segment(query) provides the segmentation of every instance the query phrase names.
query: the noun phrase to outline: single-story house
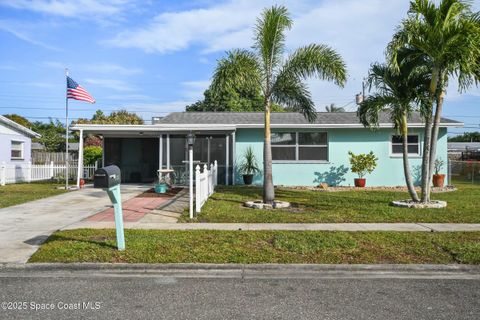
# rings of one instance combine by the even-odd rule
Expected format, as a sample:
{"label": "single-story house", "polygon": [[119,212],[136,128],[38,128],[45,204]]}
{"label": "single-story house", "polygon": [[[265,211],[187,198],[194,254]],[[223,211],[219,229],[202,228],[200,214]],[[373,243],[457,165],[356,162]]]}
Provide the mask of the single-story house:
{"label": "single-story house", "polygon": [[31,138],[41,137],[39,134],[7,118],[0,115],[0,164],[20,165],[28,163],[31,159]]}
{"label": "single-story house", "polygon": [[[245,151],[249,146],[253,148],[260,167],[262,168],[264,114],[257,112],[176,112],[163,117],[154,117],[150,125],[119,125],[77,124],[71,130],[79,130],[82,134],[94,134],[103,136],[104,165],[115,164],[121,168],[123,182],[145,182],[155,180],[157,168],[170,168],[174,170],[173,178],[175,183],[184,184],[188,176],[186,135],[191,132],[196,135],[194,147],[194,160],[204,163],[218,162],[220,183],[229,184],[243,184],[242,177],[238,169]],[[331,185],[353,185],[354,174],[350,170],[348,152],[365,153],[373,151],[379,159],[377,169],[366,177],[369,186],[391,186],[404,185],[401,138],[397,135],[387,114],[381,114],[378,130],[373,130],[363,127],[355,112],[328,113],[320,112],[315,122],[309,123],[300,113],[273,113],[271,117],[273,168],[273,180],[275,185],[301,185],[310,186],[325,182]],[[419,114],[415,114],[409,121],[409,143],[410,163],[414,177],[419,181],[424,125]],[[460,122],[442,118],[438,141],[438,157],[447,161],[447,128],[464,126]],[[262,172],[254,177],[254,184],[262,184]]]}

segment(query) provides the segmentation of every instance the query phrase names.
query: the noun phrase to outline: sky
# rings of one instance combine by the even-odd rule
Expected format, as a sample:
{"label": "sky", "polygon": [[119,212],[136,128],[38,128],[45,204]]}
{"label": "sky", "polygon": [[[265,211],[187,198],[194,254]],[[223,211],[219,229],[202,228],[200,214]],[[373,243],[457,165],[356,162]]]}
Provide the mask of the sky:
{"label": "sky", "polygon": [[[178,1],[82,0],[71,1],[57,0],[0,0],[0,114],[17,113],[33,121],[47,121],[51,117],[64,121],[65,111],[65,68],[69,68],[70,76],[90,92],[98,102],[94,105],[76,101],[69,101],[70,118],[90,118],[97,108],[107,112],[123,109],[137,113],[148,123],[152,116],[162,116],[175,111],[183,111],[185,106],[202,98],[218,59],[227,51],[236,48],[251,48],[254,25],[263,8],[276,4],[286,5],[294,21],[292,29],[287,34],[287,54],[293,52],[295,48],[312,43],[327,44],[341,54],[347,64],[348,80],[344,89],[323,81],[311,79],[307,81],[318,111],[324,111],[326,105],[333,103],[355,112],[354,98],[361,90],[362,79],[366,76],[371,63],[384,61],[384,50],[397,26],[408,10],[408,0],[302,0],[280,1],[256,0],[221,1],[202,0],[196,1]],[[460,95],[453,80],[447,91],[444,115],[465,123],[465,129],[450,129],[450,135],[464,131],[480,130],[480,89],[474,88]],[[474,1],[474,10],[480,10],[480,1]]]}

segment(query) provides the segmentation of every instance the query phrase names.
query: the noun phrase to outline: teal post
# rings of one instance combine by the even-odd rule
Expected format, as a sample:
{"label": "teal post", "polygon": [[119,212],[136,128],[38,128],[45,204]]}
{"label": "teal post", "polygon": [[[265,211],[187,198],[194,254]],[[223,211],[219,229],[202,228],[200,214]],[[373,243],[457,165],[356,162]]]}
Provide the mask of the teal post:
{"label": "teal post", "polygon": [[122,203],[121,198],[120,185],[116,185],[116,186],[106,189],[107,193],[113,205],[114,209],[115,224],[116,230],[117,246],[118,250],[122,251],[125,250],[125,246],[124,231],[123,222]]}

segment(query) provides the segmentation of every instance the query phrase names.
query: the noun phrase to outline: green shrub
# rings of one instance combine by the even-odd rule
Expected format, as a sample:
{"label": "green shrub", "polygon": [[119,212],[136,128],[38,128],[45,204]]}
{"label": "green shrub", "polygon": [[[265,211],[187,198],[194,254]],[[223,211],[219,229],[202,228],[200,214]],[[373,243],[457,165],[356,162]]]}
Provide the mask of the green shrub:
{"label": "green shrub", "polygon": [[83,158],[84,165],[92,165],[98,160],[102,158],[102,148],[98,146],[89,146],[84,148],[84,154],[83,152],[84,160]]}
{"label": "green shrub", "polygon": [[371,150],[369,154],[361,154],[355,155],[353,152],[349,151],[349,156],[350,156],[349,160],[351,165],[351,171],[357,174],[360,179],[364,178],[367,173],[369,174],[374,171],[377,165],[378,158],[374,154]]}

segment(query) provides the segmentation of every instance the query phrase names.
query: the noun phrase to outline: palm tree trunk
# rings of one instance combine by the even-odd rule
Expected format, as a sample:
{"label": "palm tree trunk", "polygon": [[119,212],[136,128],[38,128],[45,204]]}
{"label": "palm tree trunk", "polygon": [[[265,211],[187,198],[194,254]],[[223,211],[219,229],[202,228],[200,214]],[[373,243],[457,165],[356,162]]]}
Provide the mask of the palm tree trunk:
{"label": "palm tree trunk", "polygon": [[432,78],[430,83],[429,94],[429,99],[426,112],[424,142],[423,152],[422,167],[422,197],[421,201],[425,203],[430,201],[430,173],[431,169],[430,162],[430,157],[432,130],[432,114],[433,102],[436,96],[437,88],[439,77],[439,68],[435,66],[432,70]]}
{"label": "palm tree trunk", "polygon": [[402,119],[402,126],[401,131],[402,129],[403,147],[403,162],[405,179],[409,194],[413,201],[418,202],[419,198],[414,186],[412,179],[409,165],[408,152],[408,136],[407,117],[404,112]]}
{"label": "palm tree trunk", "polygon": [[274,188],[272,174],[272,163],[271,140],[270,117],[270,103],[267,99],[265,102],[264,137],[264,158],[263,156],[264,164],[264,176],[263,195],[263,199],[264,203],[273,204],[275,196],[274,192]]}
{"label": "palm tree trunk", "polygon": [[422,182],[421,201],[425,203],[429,201],[429,183],[430,185],[429,178],[429,174],[430,166],[429,168],[430,158],[430,149],[432,126],[432,118],[431,113],[429,110],[425,122],[424,145],[423,147],[422,170]]}
{"label": "palm tree trunk", "polygon": [[[440,123],[443,104],[444,98],[444,92],[442,88],[437,95],[436,100],[436,107],[434,121],[432,131],[431,141],[430,158],[430,170],[429,181],[432,181],[433,173],[434,163],[436,159],[436,150]],[[430,194],[430,187],[428,191]]]}

